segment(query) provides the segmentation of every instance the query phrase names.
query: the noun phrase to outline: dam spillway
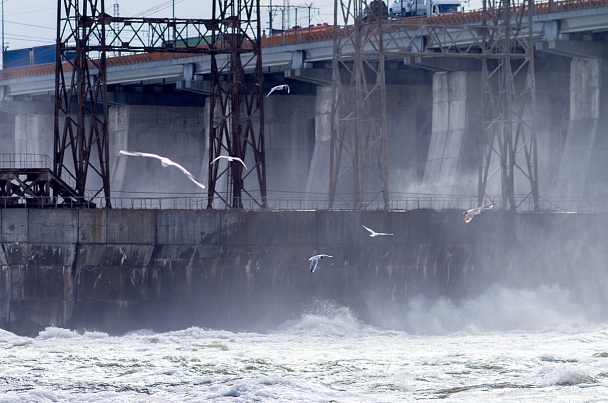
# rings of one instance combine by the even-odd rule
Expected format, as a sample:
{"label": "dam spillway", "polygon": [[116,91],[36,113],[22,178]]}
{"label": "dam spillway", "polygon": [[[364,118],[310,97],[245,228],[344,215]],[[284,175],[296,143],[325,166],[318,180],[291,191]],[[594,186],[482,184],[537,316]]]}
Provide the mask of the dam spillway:
{"label": "dam spillway", "polygon": [[[382,327],[399,327],[401,316],[413,298],[461,300],[481,294],[494,284],[519,288],[553,285],[569,289],[573,297],[587,304],[605,305],[608,280],[607,215],[602,213],[518,213],[502,211],[485,212],[466,225],[461,210],[353,211],[138,210],[134,209],[1,209],[0,214],[0,266],[0,325],[13,333],[32,334],[49,325],[79,329],[96,330],[117,334],[139,329],[164,331],[194,326],[242,331],[271,329],[300,314],[317,301],[328,300],[351,309],[365,322]],[[308,258],[320,252],[334,256],[323,260],[314,274],[308,270]],[[395,236],[370,237],[363,225]]]}

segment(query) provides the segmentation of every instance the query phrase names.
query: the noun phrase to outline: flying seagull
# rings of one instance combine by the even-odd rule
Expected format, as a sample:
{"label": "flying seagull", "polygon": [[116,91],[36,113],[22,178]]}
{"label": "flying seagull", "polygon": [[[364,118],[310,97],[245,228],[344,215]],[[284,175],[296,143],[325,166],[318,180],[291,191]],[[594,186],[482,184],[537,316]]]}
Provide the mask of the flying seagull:
{"label": "flying seagull", "polygon": [[329,258],[333,257],[333,256],[325,254],[318,254],[320,255],[316,255],[309,258],[309,261],[311,261],[311,263],[310,267],[311,273],[314,273],[318,265],[319,259],[321,259],[324,257],[329,257]]}
{"label": "flying seagull", "polygon": [[288,85],[287,84],[283,84],[281,85],[280,85],[273,87],[267,95],[266,97],[267,97],[273,92],[276,90],[286,90],[288,94],[290,91],[290,89]]}
{"label": "flying seagull", "polygon": [[364,225],[363,226],[366,230],[370,232],[370,237],[385,236],[390,236],[394,234],[384,233],[380,233],[376,232],[369,228]]}
{"label": "flying seagull", "polygon": [[248,169],[242,159],[238,157],[226,156],[217,156],[210,164],[210,165],[220,159],[226,159],[231,162],[233,161],[237,161],[241,163],[245,168],[246,169]]}
{"label": "flying seagull", "polygon": [[140,152],[134,152],[122,150],[119,150],[119,154],[129,156],[134,156],[147,157],[154,158],[160,160],[163,167],[172,166],[176,167],[180,170],[193,182],[198,186],[203,189],[205,189],[205,185],[196,180],[196,179],[190,172],[180,165],[174,162],[168,158],[157,155],[156,154]]}
{"label": "flying seagull", "polygon": [[489,205],[481,207],[473,208],[462,213],[465,214],[464,223],[468,223],[472,220],[474,216],[481,214],[484,210],[488,210],[493,208],[495,204],[489,204]]}

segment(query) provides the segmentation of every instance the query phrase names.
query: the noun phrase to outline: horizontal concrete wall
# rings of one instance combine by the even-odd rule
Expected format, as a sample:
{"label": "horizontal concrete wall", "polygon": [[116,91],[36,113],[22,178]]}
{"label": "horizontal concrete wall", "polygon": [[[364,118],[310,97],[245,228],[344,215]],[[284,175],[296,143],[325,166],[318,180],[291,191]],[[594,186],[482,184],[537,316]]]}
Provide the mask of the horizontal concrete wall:
{"label": "horizontal concrete wall", "polygon": [[[462,299],[476,295],[495,282],[517,287],[532,287],[539,284],[559,284],[570,288],[578,297],[605,301],[608,215],[487,212],[464,225],[461,211],[436,212],[425,210],[402,212],[370,211],[307,211],[297,212],[218,210],[193,211],[119,210],[56,210],[0,209],[0,326],[17,333],[33,334],[45,325],[102,330],[114,334],[147,327],[159,331],[195,326],[241,330],[261,330],[271,328],[297,315],[314,301],[328,299],[353,309],[366,322],[399,327],[399,317],[413,297]],[[308,269],[308,258],[315,253],[330,253],[332,259],[323,259],[314,275]],[[362,225],[395,235],[371,238]]]}

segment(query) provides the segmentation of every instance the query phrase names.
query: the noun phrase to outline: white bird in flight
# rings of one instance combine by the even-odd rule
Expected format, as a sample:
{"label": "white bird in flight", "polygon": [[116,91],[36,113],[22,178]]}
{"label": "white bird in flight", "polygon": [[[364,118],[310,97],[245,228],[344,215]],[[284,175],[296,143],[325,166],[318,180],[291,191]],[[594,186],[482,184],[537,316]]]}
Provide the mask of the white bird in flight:
{"label": "white bird in flight", "polygon": [[216,162],[217,160],[222,159],[226,159],[231,162],[233,161],[237,161],[241,163],[245,168],[246,169],[248,169],[244,162],[243,162],[241,158],[237,157],[227,156],[217,156],[210,164],[210,165]]}
{"label": "white bird in flight", "polygon": [[160,160],[163,167],[172,166],[176,167],[180,170],[193,182],[198,186],[203,189],[205,189],[205,185],[198,181],[196,179],[190,172],[180,165],[174,162],[168,158],[157,155],[156,154],[140,152],[134,152],[122,150],[119,150],[119,154],[128,156],[132,156],[147,157],[154,158]]}
{"label": "white bird in flight", "polygon": [[280,85],[273,87],[267,95],[266,97],[267,97],[273,92],[276,90],[286,90],[288,94],[290,91],[290,89],[288,85],[287,84],[283,84],[281,85]]}
{"label": "white bird in flight", "polygon": [[465,214],[464,221],[464,223],[468,223],[472,220],[474,216],[481,214],[483,211],[491,209],[494,207],[494,204],[489,204],[489,205],[481,207],[473,208],[462,213]]}
{"label": "white bird in flight", "polygon": [[364,225],[362,225],[366,230],[370,232],[370,237],[385,236],[391,236],[394,234],[384,233],[380,233],[376,232],[373,230],[369,228]]}
{"label": "white bird in flight", "polygon": [[319,259],[323,259],[321,258],[326,257],[332,258],[333,256],[325,254],[318,254],[320,255],[315,255],[309,258],[309,261],[311,261],[310,269],[311,273],[314,273],[318,265]]}

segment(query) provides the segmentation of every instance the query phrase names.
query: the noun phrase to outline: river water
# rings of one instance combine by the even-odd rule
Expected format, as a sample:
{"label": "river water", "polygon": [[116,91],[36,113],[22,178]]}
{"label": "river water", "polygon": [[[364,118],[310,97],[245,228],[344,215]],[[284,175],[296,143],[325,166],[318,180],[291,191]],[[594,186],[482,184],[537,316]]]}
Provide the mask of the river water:
{"label": "river water", "polygon": [[158,334],[144,329],[120,336],[91,331],[82,333],[49,326],[35,338],[22,337],[0,330],[0,402],[256,402],[403,402],[423,400],[443,400],[453,402],[581,402],[608,401],[608,322],[601,317],[602,307],[581,306],[572,301],[568,290],[546,286],[531,290],[493,287],[484,295],[465,301],[413,301],[403,314],[399,330],[378,328],[361,322],[350,310],[328,301],[315,301],[302,315],[264,333],[237,333],[215,329],[192,328]]}

